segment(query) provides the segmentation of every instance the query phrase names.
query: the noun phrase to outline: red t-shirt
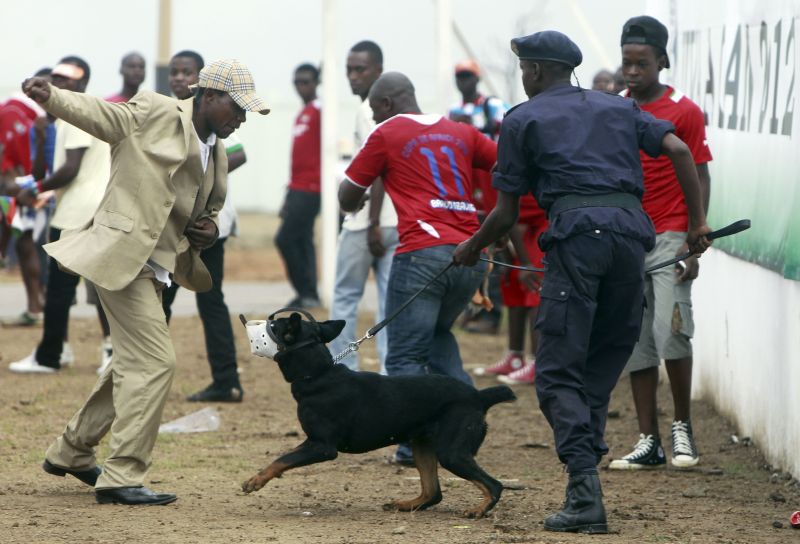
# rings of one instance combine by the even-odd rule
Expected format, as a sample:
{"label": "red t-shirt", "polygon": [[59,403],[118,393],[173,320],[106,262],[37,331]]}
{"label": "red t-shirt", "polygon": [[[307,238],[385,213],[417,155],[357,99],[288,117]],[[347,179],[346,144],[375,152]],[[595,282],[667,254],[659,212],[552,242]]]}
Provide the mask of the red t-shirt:
{"label": "red t-shirt", "polygon": [[297,116],[293,129],[293,138],[291,160],[291,178],[289,184],[289,189],[299,191],[314,193],[320,193],[321,163],[321,119],[320,104],[318,100],[314,100],[305,106]]}
{"label": "red t-shirt", "polygon": [[[684,232],[688,231],[688,211],[681,188],[670,159],[663,155],[655,159],[640,150],[645,189],[642,205],[653,222],[657,233],[662,233],[667,231]],[[667,86],[667,90],[662,97],[652,103],[640,105],[641,109],[650,113],[658,119],[670,121],[676,127],[675,134],[686,143],[692,153],[695,164],[705,164],[713,159],[707,143],[703,111],[680,91]],[[624,96],[631,95],[628,90]]]}
{"label": "red t-shirt", "polygon": [[383,178],[384,186],[397,210],[400,245],[395,253],[403,253],[435,246],[460,243],[472,235],[478,227],[476,208],[471,199],[473,189],[472,168],[488,170],[496,163],[497,145],[472,126],[454,122],[437,115],[400,114],[378,125],[370,134],[346,171],[346,177],[354,184],[366,188],[378,177]]}
{"label": "red t-shirt", "polygon": [[[534,228],[546,227],[547,223],[547,217],[545,212],[541,209],[533,195],[529,193],[522,196],[519,201],[519,213],[517,221],[519,223],[528,225]],[[481,186],[483,197],[483,204],[485,205],[487,216],[496,205],[497,199],[497,189],[491,186],[491,176],[487,183],[483,183]]]}
{"label": "red t-shirt", "polygon": [[0,172],[7,172],[21,167],[22,174],[29,174],[32,168],[30,146],[30,129],[38,115],[44,115],[42,109],[36,110],[29,99],[12,98],[0,106],[0,147],[4,148],[0,163]]}
{"label": "red t-shirt", "polygon": [[120,94],[115,94],[105,98],[105,101],[113,103],[123,103],[127,102],[127,98]]}

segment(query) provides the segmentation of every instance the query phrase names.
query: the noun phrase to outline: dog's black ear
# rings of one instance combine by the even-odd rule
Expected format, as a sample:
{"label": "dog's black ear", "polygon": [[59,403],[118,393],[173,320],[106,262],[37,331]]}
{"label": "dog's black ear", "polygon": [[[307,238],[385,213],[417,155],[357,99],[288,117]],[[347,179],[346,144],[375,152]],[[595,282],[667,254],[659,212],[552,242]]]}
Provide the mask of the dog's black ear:
{"label": "dog's black ear", "polygon": [[346,323],[344,320],[329,320],[324,322],[319,323],[322,341],[326,344],[336,338],[342,331]]}
{"label": "dog's black ear", "polygon": [[302,318],[299,313],[294,312],[289,317],[287,329],[283,336],[285,341],[289,343],[292,343],[298,338],[301,331],[302,323]]}

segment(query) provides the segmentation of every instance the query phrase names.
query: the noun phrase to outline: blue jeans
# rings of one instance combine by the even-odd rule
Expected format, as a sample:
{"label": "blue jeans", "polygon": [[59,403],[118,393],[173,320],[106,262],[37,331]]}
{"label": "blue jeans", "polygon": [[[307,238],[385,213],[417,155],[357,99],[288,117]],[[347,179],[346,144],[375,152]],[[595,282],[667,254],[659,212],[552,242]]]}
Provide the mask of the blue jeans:
{"label": "blue jeans", "polygon": [[[451,376],[472,385],[471,377],[464,371],[456,339],[451,331],[452,325],[469,302],[483,279],[486,269],[486,263],[480,262],[474,267],[454,267],[432,284],[387,326],[388,338],[388,351],[386,359],[386,370],[389,375],[419,375],[433,373]],[[386,314],[390,314],[404,303],[452,260],[455,245],[443,245],[395,255],[390,276],[387,297]]]}
{"label": "blue jeans", "polygon": [[[349,344],[355,340],[356,336],[358,305],[362,298],[370,269],[374,270],[378,294],[378,308],[375,318],[376,323],[381,321],[385,316],[386,296],[393,256],[399,242],[397,228],[384,226],[382,239],[386,252],[382,258],[376,258],[370,253],[367,242],[367,230],[354,231],[343,229],[339,237],[337,249],[336,277],[330,319],[345,319],[346,324],[340,335],[327,345],[331,353],[334,357],[345,350]],[[387,340],[385,332],[375,336],[381,372],[385,374],[385,361]],[[359,361],[357,351],[340,362],[352,370],[359,370]]]}

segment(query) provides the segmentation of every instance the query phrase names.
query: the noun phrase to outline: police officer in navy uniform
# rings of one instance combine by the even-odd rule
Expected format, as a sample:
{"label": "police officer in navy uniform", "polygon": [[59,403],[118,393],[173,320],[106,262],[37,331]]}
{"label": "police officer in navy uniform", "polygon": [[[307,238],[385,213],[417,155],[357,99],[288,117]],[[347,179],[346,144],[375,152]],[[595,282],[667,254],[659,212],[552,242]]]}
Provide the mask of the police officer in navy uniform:
{"label": "police officer in navy uniform", "polygon": [[643,184],[639,148],[652,156],[667,155],[673,163],[689,209],[690,223],[687,241],[691,250],[701,254],[710,244],[696,170],[689,148],[673,134],[674,126],[640,110],[634,101],[602,92],[585,90],[570,84],[571,72],[583,61],[581,51],[567,36],[551,30],[511,40],[511,48],[520,60],[523,86],[530,99],[509,111],[502,125],[493,185],[498,191],[498,203],[475,235],[456,247],[454,262],[470,266],[476,262],[482,249],[506,233],[517,220],[519,197],[531,191],[549,217],[550,227],[538,240],[545,254],[546,271],[541,289],[541,304],[536,324],[540,337],[536,360],[536,386],[540,407],[553,429],[558,456],[570,473],[564,508],[544,521],[545,530],[593,533],[607,533],[607,522],[596,465],[608,450],[603,438],[610,394],[639,336],[643,307],[644,254],[654,246],[655,232],[650,220],[641,207]]}

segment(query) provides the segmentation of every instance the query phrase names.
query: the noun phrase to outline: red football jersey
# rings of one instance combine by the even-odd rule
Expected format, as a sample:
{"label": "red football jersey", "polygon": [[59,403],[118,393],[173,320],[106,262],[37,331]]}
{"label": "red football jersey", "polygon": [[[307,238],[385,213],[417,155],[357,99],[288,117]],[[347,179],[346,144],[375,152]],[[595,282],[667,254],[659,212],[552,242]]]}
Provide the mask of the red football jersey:
{"label": "red football jersey", "polygon": [[[529,193],[520,197],[519,204],[519,214],[517,222],[523,224],[542,229],[547,226],[547,217],[545,212],[540,207],[534,196]],[[489,176],[488,182],[481,184],[483,199],[483,203],[486,208],[486,214],[490,213],[492,209],[496,206],[497,198],[497,189],[491,186],[491,176]]]}
{"label": "red football jersey", "polygon": [[[688,211],[681,188],[670,159],[663,155],[655,159],[640,151],[645,190],[642,205],[653,222],[657,233],[662,233],[667,231],[684,232],[688,231]],[[670,121],[676,128],[675,134],[686,143],[692,153],[695,164],[704,164],[710,162],[712,157],[706,138],[704,115],[700,108],[680,91],[668,87],[664,95],[652,103],[640,105],[641,109],[650,113],[658,119]],[[629,90],[624,96],[630,96]]]}
{"label": "red football jersey", "polygon": [[320,193],[321,165],[321,117],[320,104],[318,100],[314,100],[305,106],[297,116],[293,129],[293,138],[291,158],[291,177],[288,188],[297,191]]}
{"label": "red football jersey", "polygon": [[44,111],[31,100],[26,97],[15,97],[10,99],[4,104],[0,105],[0,144],[4,149],[0,163],[0,172],[13,171],[17,174],[28,174],[31,170],[30,136],[29,131],[38,115],[44,115]]}
{"label": "red football jersey", "polygon": [[400,114],[378,125],[370,134],[346,171],[346,179],[361,187],[368,188],[376,178],[380,177],[397,210],[400,245],[395,253],[402,253],[439,245],[458,244],[474,234],[478,227],[476,208],[471,199],[473,192],[472,168],[490,170],[496,161],[497,145],[472,126],[451,121],[439,115]]}

